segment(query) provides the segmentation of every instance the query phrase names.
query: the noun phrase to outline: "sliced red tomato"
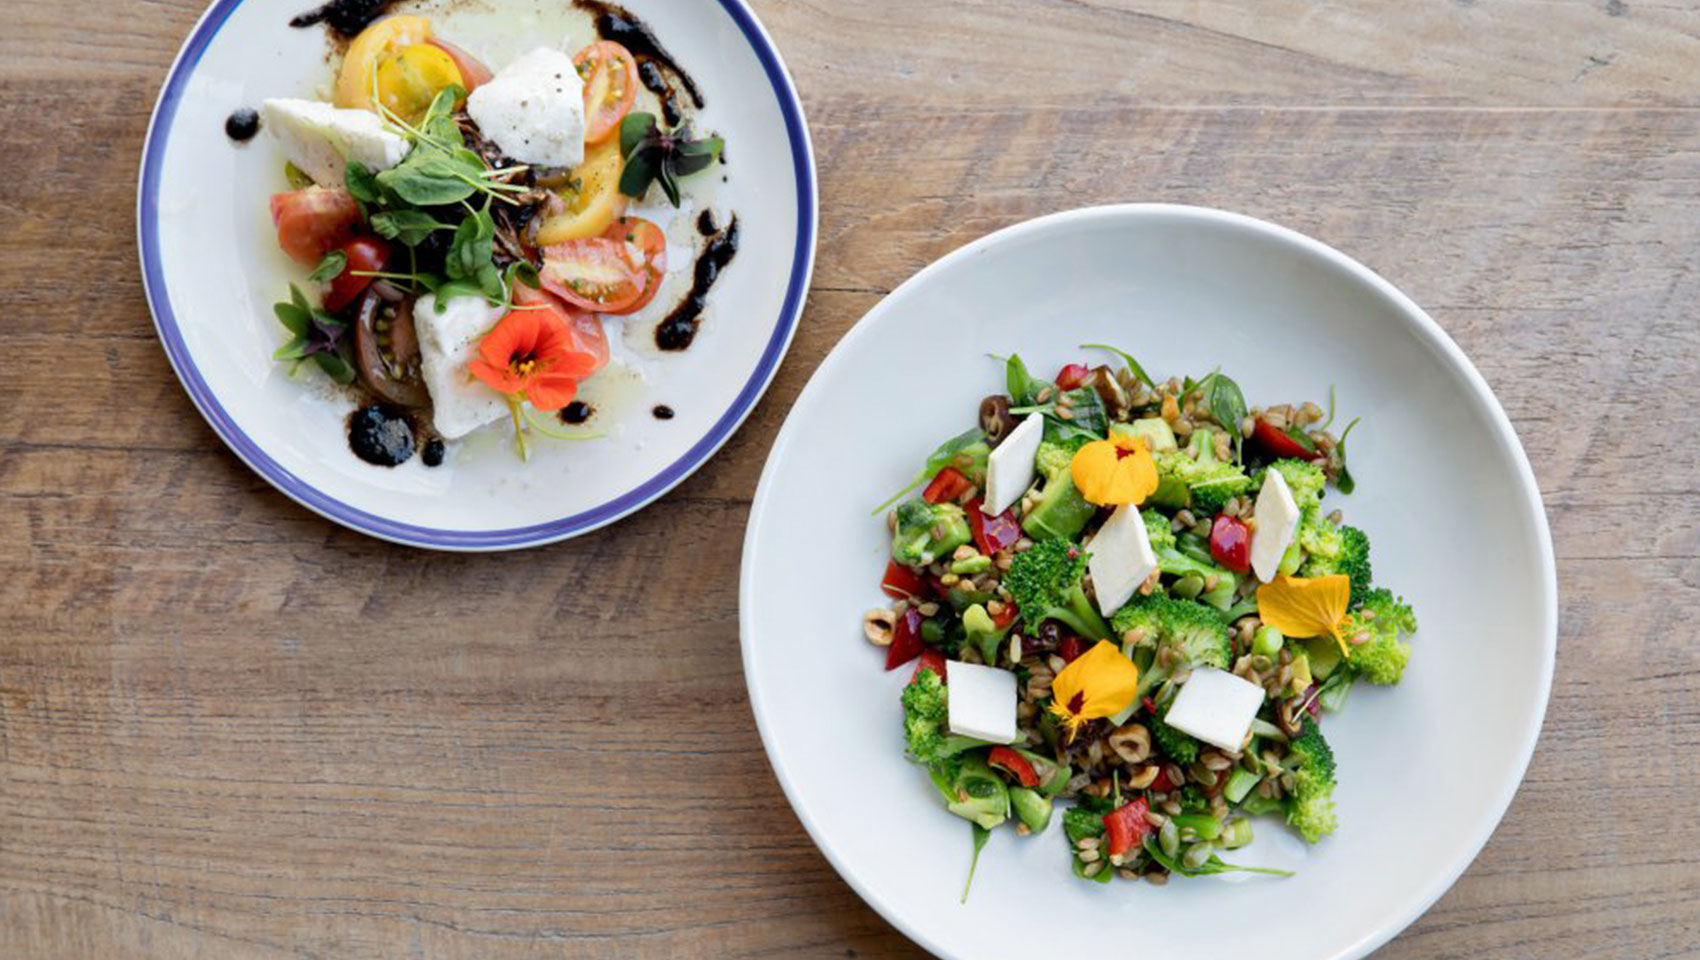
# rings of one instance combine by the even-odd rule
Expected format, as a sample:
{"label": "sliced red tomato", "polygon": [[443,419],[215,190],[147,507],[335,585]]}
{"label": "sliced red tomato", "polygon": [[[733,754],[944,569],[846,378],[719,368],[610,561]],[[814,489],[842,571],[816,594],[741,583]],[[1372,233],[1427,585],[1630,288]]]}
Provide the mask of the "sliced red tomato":
{"label": "sliced red tomato", "polygon": [[469,93],[490,80],[494,74],[478,58],[459,46],[437,37],[432,37],[424,41],[446,53],[453,61],[461,76],[463,88]]}
{"label": "sliced red tomato", "polygon": [[927,587],[925,579],[911,569],[893,560],[889,562],[881,581],[881,589],[888,595],[898,599],[911,599],[918,600],[923,597]]}
{"label": "sliced red tomato", "polygon": [[1212,526],[1210,538],[1210,550],[1212,558],[1231,571],[1243,574],[1249,569],[1250,531],[1248,526],[1240,519],[1223,514],[1216,517]]}
{"label": "sliced red tomato", "polygon": [[1055,380],[1057,387],[1063,390],[1073,390],[1082,386],[1091,375],[1089,368],[1082,364],[1070,363],[1059,370]]}
{"label": "sliced red tomato", "polygon": [[381,270],[389,258],[390,246],[382,240],[374,237],[357,237],[342,244],[338,249],[345,254],[347,261],[343,271],[331,280],[323,299],[323,308],[333,313],[337,313],[356,300],[372,282],[372,277],[358,274]]}
{"label": "sliced red tomato", "polygon": [[575,55],[574,62],[582,81],[586,124],[585,141],[590,144],[598,143],[608,138],[618,127],[635,102],[639,81],[637,64],[631,53],[618,42],[603,40],[588,45]]}
{"label": "sliced red tomato", "polygon": [[973,485],[966,476],[953,467],[944,467],[926,486],[922,494],[924,501],[930,504],[953,503]]}
{"label": "sliced red tomato", "polygon": [[1288,433],[1260,417],[1255,420],[1252,442],[1274,458],[1292,458],[1309,460],[1317,456],[1315,449],[1308,449]]}
{"label": "sliced red tomato", "polygon": [[974,542],[983,554],[991,556],[1014,545],[1022,537],[1022,529],[1015,515],[1013,507],[994,517],[988,516],[982,510],[983,498],[974,498],[965,505]]}
{"label": "sliced red tomato", "polygon": [[910,607],[899,619],[895,627],[893,641],[887,648],[886,669],[890,671],[916,658],[922,653],[921,624],[923,617],[916,608]]}
{"label": "sliced red tomato", "polygon": [[291,258],[305,265],[316,266],[325,254],[353,237],[355,229],[361,221],[360,207],[346,189],[311,186],[296,190],[273,194],[270,200],[270,209],[278,234],[279,245]]}
{"label": "sliced red tomato", "polygon": [[646,278],[627,257],[625,244],[605,237],[596,237],[569,241],[544,248],[544,260],[540,275],[545,288],[575,307],[598,313],[617,313],[627,311],[644,293]]}
{"label": "sliced red tomato", "polygon": [[988,753],[987,761],[990,766],[1003,770],[1014,776],[1022,787],[1036,787],[1041,782],[1031,763],[1014,750],[1006,746],[994,746]]}
{"label": "sliced red tomato", "polygon": [[551,311],[567,331],[572,349],[591,355],[596,361],[595,369],[599,370],[608,363],[610,352],[603,325],[596,316],[572,308],[547,291],[531,287],[521,282],[515,282],[512,299],[516,306],[526,309],[541,309]]}
{"label": "sliced red tomato", "polygon": [[667,242],[665,233],[653,222],[637,217],[622,216],[616,219],[602,235],[607,238],[624,244],[628,262],[635,265],[643,277],[644,289],[634,301],[618,312],[631,313],[643,308],[654,298],[659,289],[667,267]]}
{"label": "sliced red tomato", "polygon": [[916,668],[911,677],[911,682],[918,678],[921,672],[925,670],[932,670],[938,677],[941,682],[947,682],[946,658],[943,653],[935,649],[927,648],[920,654]]}
{"label": "sliced red tomato", "polygon": [[1149,807],[1146,797],[1140,796],[1103,817],[1109,841],[1109,852],[1112,856],[1124,854],[1135,847],[1142,846],[1147,835],[1154,829],[1146,818]]}

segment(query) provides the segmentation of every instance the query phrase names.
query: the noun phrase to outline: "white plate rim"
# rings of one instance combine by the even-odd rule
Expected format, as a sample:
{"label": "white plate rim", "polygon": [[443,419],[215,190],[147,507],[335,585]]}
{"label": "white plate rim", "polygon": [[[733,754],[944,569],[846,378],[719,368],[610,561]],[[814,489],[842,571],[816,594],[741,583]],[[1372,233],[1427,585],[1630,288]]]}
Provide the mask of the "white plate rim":
{"label": "white plate rim", "polygon": [[1536,532],[1540,565],[1542,653],[1538,705],[1519,734],[1516,770],[1494,798],[1492,816],[1483,819],[1456,862],[1432,880],[1401,914],[1388,917],[1373,932],[1326,960],[1358,960],[1386,943],[1426,912],[1468,868],[1501,822],[1524,778],[1541,731],[1550,698],[1557,643],[1557,589],[1556,562],[1542,497],[1527,455],[1497,397],[1465,353],[1423,309],[1392,284],[1361,263],[1325,243],[1291,229],[1247,215],[1201,206],[1160,203],[1128,203],[1077,208],[1022,221],[985,235],[933,261],[895,288],[853,325],[811,375],[779,431],[761,475],[748,518],[740,574],[740,642],[747,689],[765,753],[787,799],[812,840],[842,878],[885,919],[925,949],[942,957],[951,954],[927,932],[909,923],[866,880],[849,870],[837,851],[824,840],[817,821],[788,771],[775,760],[774,723],[754,682],[757,649],[751,638],[755,603],[753,577],[760,549],[754,533],[761,527],[779,464],[800,423],[795,414],[815,402],[824,378],[848,354],[847,348],[876,324],[905,293],[955,263],[1033,233],[1069,225],[1128,217],[1177,216],[1230,225],[1256,232],[1319,257],[1368,285],[1395,306],[1411,328],[1470,384],[1468,401],[1486,414],[1496,440],[1512,454],[1531,528]]}
{"label": "white plate rim", "polygon": [[769,81],[785,123],[797,193],[796,239],[786,291],[774,329],[751,375],[723,413],[695,443],[657,473],[606,502],[571,515],[523,527],[487,530],[455,530],[404,523],[344,503],[300,478],[280,464],[234,422],[200,374],[183,339],[166,290],[160,256],[158,194],[166,144],[184,88],[220,27],[245,0],[215,0],[196,22],[173,61],[152,111],[139,165],[136,213],[137,242],[144,292],[159,340],[179,381],[206,422],[241,461],[284,495],[330,521],[379,539],[408,546],[455,552],[489,552],[541,546],[591,532],[640,510],[681,483],[715,455],[747,419],[772,382],[794,338],[811,283],[818,242],[819,200],[816,158],[800,96],[773,39],[745,0],[716,0],[749,43]]}

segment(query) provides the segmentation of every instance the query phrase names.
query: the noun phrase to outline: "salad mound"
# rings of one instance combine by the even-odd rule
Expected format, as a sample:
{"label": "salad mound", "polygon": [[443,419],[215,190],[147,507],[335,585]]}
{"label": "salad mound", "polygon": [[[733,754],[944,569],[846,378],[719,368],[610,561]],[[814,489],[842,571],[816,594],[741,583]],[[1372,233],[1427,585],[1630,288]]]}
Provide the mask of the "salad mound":
{"label": "salad mound", "polygon": [[[390,467],[406,460],[416,446],[431,452],[426,465],[441,463],[448,445],[487,425],[511,423],[520,455],[537,435],[581,440],[596,434],[561,432],[558,421],[583,422],[561,414],[611,360],[605,321],[645,319],[670,274],[668,225],[682,202],[681,181],[719,161],[721,139],[696,137],[674,88],[683,85],[701,108],[696,86],[644,30],[638,53],[605,36],[575,49],[539,45],[496,70],[437,32],[431,18],[406,13],[370,19],[383,4],[366,4],[361,13],[332,4],[296,21],[354,28],[327,100],[274,98],[230,121],[231,137],[244,140],[263,125],[282,150],[289,188],[269,198],[279,247],[306,272],[274,308],[285,339],[273,356],[293,372],[306,367],[356,392],[362,408],[351,418],[350,446],[363,460]],[[695,229],[676,230],[671,246],[700,246]]]}
{"label": "salad mound", "polygon": [[1018,356],[1006,361],[1006,390],[981,401],[978,426],[940,444],[908,488],[882,506],[891,535],[890,559],[880,583],[891,604],[867,612],[863,631],[884,650],[887,671],[915,664],[901,697],[907,758],[924,767],[946,809],[972,823],[975,859],[989,831],[1009,823],[1021,836],[1047,831],[1059,800],[1069,803],[1060,818],[1076,876],[1099,882],[1241,872],[1288,875],[1223,859],[1253,840],[1255,818],[1275,819],[1313,845],[1335,830],[1336,759],[1321,729],[1356,684],[1397,685],[1410,661],[1413,607],[1372,580],[1369,536],[1324,503],[1330,487],[1346,495],[1356,486],[1346,464],[1346,440],[1356,420],[1335,436],[1332,394],[1326,414],[1316,403],[1248,408],[1240,387],[1223,373],[1154,382],[1134,358],[1116,350],[1121,368],[1070,363],[1049,381],[1033,376]]}

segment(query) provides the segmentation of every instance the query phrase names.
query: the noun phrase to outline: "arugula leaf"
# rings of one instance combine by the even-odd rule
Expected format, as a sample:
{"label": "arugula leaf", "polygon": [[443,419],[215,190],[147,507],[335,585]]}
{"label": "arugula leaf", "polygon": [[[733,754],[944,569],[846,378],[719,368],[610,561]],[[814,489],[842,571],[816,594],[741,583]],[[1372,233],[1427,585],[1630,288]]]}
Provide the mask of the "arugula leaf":
{"label": "arugula leaf", "polygon": [[1098,349],[1114,353],[1121,357],[1130,372],[1140,382],[1150,389],[1156,389],[1156,385],[1138,361],[1130,354],[1115,347],[1104,344],[1082,344],[1079,349]]}
{"label": "arugula leaf", "polygon": [[1011,406],[1025,406],[1037,402],[1037,395],[1044,389],[1053,385],[1049,382],[1032,377],[1025,364],[1018,355],[1012,354],[1006,362],[1006,388],[1011,400]]}
{"label": "arugula leaf", "polygon": [[1359,422],[1361,418],[1354,418],[1344,430],[1336,445],[1337,452],[1340,460],[1340,469],[1334,485],[1342,494],[1349,495],[1355,490],[1355,480],[1352,476],[1347,466],[1345,442],[1351,431]]}
{"label": "arugula leaf", "polygon": [[1237,383],[1225,375],[1218,373],[1213,375],[1205,396],[1206,404],[1212,415],[1229,433],[1233,440],[1236,458],[1240,457],[1243,441],[1240,425],[1248,413],[1243,393]]}
{"label": "arugula leaf", "polygon": [[960,451],[984,440],[984,433],[978,426],[945,441],[928,456],[924,466],[911,483],[873,510],[873,515],[881,514],[897,501],[934,477],[946,467],[951,465]]}
{"label": "arugula leaf", "polygon": [[339,275],[346,269],[348,260],[346,253],[340,250],[332,250],[327,252],[309,276],[309,280],[319,284],[328,283]]}
{"label": "arugula leaf", "polygon": [[973,832],[972,837],[973,849],[969,871],[960,902],[966,904],[977,867],[977,863],[981,852],[990,837],[991,831],[977,823],[969,822]]}
{"label": "arugula leaf", "polygon": [[451,229],[451,225],[444,223],[425,211],[407,208],[401,208],[374,213],[368,219],[374,231],[386,239],[394,239],[409,247],[416,246],[424,242],[433,232]]}

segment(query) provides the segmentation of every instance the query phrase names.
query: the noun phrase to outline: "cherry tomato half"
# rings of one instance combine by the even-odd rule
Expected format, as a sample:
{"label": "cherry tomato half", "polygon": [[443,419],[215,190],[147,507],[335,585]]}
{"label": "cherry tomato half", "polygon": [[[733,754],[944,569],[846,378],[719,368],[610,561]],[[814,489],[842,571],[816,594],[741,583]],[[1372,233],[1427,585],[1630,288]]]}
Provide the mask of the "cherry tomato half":
{"label": "cherry tomato half", "polygon": [[437,37],[432,37],[425,42],[440,49],[452,59],[460,74],[462,87],[469,93],[490,80],[494,74],[478,58],[459,46]]}
{"label": "cherry tomato half", "polygon": [[620,216],[608,227],[602,236],[625,244],[628,261],[638,266],[644,280],[644,289],[635,300],[618,313],[631,313],[643,308],[654,298],[659,289],[666,270],[667,258],[667,242],[665,233],[653,222],[638,217]]}
{"label": "cherry tomato half", "polygon": [[342,244],[339,248],[347,258],[346,266],[330,283],[323,299],[323,306],[328,312],[337,313],[355,301],[370,284],[374,278],[358,274],[381,270],[387,261],[390,253],[389,245],[382,240],[374,237],[357,237]]}
{"label": "cherry tomato half", "polygon": [[360,207],[346,189],[311,186],[296,190],[274,194],[270,199],[270,211],[278,232],[278,244],[294,261],[315,267],[326,253],[350,239],[361,218]]}
{"label": "cherry tomato half", "polygon": [[1242,574],[1249,570],[1250,531],[1247,525],[1240,519],[1223,514],[1216,517],[1212,525],[1209,543],[1211,555],[1214,560],[1231,571]]}
{"label": "cherry tomato half", "polygon": [[604,40],[590,44],[575,55],[574,62],[582,81],[586,122],[585,143],[592,144],[602,142],[615,132],[635,101],[639,82],[637,65],[631,53],[619,43]]}
{"label": "cherry tomato half", "polygon": [[645,292],[647,277],[629,260],[624,243],[603,236],[568,241],[544,248],[540,276],[545,289],[580,309],[603,313],[619,313],[628,310]]}

